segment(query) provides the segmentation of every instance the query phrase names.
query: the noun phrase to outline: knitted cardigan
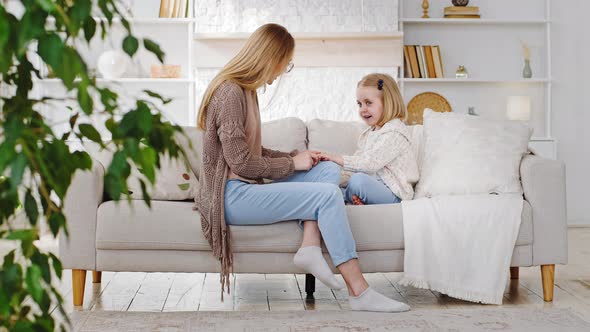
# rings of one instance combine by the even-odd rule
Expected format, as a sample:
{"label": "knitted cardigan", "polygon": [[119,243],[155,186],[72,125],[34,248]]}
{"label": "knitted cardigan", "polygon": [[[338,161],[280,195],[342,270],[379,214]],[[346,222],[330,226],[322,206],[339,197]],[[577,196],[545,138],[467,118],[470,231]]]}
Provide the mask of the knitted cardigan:
{"label": "knitted cardigan", "polygon": [[202,230],[211,247],[214,256],[220,260],[221,266],[220,280],[223,300],[224,285],[229,293],[229,275],[232,269],[233,261],[230,232],[224,218],[224,198],[225,186],[229,170],[242,177],[256,180],[260,183],[263,178],[278,179],[291,175],[294,171],[294,164],[292,158],[297,152],[286,153],[262,148],[262,156],[256,156],[251,153],[245,134],[245,124],[247,112],[245,91],[236,83],[226,81],[219,86],[214,93],[208,106],[203,137],[202,168],[200,174],[200,187],[195,197],[195,208],[200,212]]}

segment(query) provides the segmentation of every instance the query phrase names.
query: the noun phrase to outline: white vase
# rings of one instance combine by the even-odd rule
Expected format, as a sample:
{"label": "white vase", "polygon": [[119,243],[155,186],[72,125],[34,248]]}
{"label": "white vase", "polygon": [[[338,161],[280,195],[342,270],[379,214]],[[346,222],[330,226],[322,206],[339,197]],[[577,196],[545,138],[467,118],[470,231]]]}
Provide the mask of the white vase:
{"label": "white vase", "polygon": [[104,52],[100,55],[98,59],[97,68],[102,77],[107,79],[111,79],[120,78],[127,70],[129,66],[129,56],[123,52],[118,50],[110,50]]}

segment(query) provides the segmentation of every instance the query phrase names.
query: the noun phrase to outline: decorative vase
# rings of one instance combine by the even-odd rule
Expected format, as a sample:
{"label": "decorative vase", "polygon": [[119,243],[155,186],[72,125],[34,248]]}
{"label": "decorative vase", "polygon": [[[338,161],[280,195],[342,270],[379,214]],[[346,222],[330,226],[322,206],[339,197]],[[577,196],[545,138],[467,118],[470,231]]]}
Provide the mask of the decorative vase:
{"label": "decorative vase", "polygon": [[452,0],[452,4],[455,6],[467,6],[469,2],[469,0]]}
{"label": "decorative vase", "polygon": [[423,0],[422,5],[423,10],[423,14],[421,18],[430,18],[429,14],[428,16],[428,11],[429,5],[428,0]]}
{"label": "decorative vase", "polygon": [[457,68],[456,73],[456,75],[455,75],[457,79],[461,79],[468,78],[468,73],[466,69],[463,65],[461,65]]}
{"label": "decorative vase", "polygon": [[524,62],[523,73],[522,72],[523,78],[531,78],[532,76],[532,70],[530,66],[530,60],[526,60],[525,58]]}
{"label": "decorative vase", "polygon": [[128,68],[129,64],[129,58],[127,54],[121,51],[117,50],[110,50],[104,52],[99,56],[97,66],[98,72],[106,79],[114,79],[122,77]]}

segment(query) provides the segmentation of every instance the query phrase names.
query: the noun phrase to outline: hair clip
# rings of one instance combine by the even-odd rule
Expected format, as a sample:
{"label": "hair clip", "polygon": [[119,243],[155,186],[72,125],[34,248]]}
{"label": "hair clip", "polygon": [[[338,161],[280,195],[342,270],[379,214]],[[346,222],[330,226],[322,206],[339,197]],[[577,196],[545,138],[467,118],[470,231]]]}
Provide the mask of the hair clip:
{"label": "hair clip", "polygon": [[381,79],[379,79],[378,82],[378,90],[382,90],[383,89],[383,85],[384,81]]}

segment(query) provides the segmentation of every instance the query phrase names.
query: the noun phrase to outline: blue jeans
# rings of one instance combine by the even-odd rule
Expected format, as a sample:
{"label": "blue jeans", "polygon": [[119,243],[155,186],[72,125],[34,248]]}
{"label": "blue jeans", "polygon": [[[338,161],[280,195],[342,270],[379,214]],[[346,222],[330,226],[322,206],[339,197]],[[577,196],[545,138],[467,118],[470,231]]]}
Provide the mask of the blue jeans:
{"label": "blue jeans", "polygon": [[354,173],[350,178],[347,187],[342,191],[346,202],[352,202],[353,195],[357,196],[366,204],[389,204],[401,202],[401,199],[396,196],[381,180],[375,177],[360,172],[358,173]]}
{"label": "blue jeans", "polygon": [[356,246],[348,221],[342,194],[338,186],[340,179],[340,167],[332,162],[321,162],[308,172],[298,172],[284,179],[268,184],[252,184],[238,180],[228,180],[225,189],[225,221],[231,225],[262,225],[291,220],[316,220],[324,242],[335,266],[339,265],[357,257]]}

